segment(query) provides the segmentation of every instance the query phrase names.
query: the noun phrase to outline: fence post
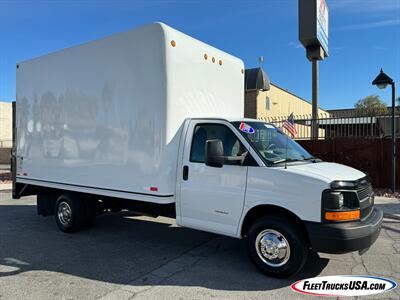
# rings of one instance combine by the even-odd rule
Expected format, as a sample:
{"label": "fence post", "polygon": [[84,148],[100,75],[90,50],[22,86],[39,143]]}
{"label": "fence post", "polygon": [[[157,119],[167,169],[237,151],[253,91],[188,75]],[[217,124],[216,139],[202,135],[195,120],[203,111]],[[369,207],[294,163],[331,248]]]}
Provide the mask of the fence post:
{"label": "fence post", "polygon": [[371,115],[370,120],[370,127],[371,131],[370,136],[373,137],[374,135],[374,129],[373,122],[373,118]]}

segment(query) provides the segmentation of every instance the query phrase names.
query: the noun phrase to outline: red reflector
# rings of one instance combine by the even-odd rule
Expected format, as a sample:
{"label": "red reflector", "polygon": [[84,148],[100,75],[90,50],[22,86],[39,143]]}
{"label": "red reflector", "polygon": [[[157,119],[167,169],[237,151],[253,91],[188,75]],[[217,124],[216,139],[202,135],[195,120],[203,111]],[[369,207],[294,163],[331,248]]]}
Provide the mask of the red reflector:
{"label": "red reflector", "polygon": [[157,192],[158,190],[158,188],[156,187],[150,187],[150,191],[152,191]]}

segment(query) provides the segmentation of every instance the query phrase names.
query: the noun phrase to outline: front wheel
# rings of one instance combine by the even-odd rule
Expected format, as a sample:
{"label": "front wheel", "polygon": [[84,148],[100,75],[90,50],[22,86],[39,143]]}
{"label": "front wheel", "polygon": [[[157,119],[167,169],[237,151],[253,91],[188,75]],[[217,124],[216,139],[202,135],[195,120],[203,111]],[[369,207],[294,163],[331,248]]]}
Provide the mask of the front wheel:
{"label": "front wheel", "polygon": [[250,257],[253,262],[264,274],[275,277],[282,278],[288,277],[298,272],[303,266],[307,258],[308,250],[308,246],[304,235],[301,230],[288,220],[280,217],[266,216],[255,221],[248,231],[248,248]]}

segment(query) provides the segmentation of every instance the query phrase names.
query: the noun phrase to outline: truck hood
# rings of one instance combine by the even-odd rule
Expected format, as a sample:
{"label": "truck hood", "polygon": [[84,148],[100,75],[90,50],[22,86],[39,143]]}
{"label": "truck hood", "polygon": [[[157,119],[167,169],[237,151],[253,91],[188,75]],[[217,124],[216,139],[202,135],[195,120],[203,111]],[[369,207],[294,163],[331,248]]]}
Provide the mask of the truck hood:
{"label": "truck hood", "polygon": [[290,172],[307,176],[314,177],[324,178],[329,182],[337,180],[351,181],[359,179],[367,175],[358,170],[351,167],[340,164],[335,163],[323,162],[318,163],[311,163],[296,165],[291,165],[287,167],[287,171]]}

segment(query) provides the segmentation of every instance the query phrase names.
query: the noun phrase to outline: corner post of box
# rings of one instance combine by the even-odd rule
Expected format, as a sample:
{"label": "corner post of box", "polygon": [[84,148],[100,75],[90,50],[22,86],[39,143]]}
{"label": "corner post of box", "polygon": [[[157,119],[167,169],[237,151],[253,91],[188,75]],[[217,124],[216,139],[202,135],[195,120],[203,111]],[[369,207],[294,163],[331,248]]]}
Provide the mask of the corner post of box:
{"label": "corner post of box", "polygon": [[12,195],[14,199],[15,199],[19,198],[16,191],[16,176],[17,164],[16,153],[17,149],[16,140],[16,103],[14,100],[12,103],[12,139],[11,160],[11,166],[10,164],[11,169],[12,189]]}

